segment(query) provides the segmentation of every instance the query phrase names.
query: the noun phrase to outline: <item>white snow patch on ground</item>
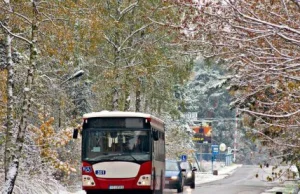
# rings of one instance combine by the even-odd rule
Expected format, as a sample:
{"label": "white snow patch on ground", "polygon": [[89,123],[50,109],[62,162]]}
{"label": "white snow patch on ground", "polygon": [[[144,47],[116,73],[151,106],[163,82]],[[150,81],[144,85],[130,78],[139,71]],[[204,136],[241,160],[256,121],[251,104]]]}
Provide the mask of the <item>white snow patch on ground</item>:
{"label": "white snow patch on ground", "polygon": [[231,164],[233,165],[221,167],[217,169],[218,173],[218,175],[213,175],[212,172],[197,172],[196,175],[196,181],[195,179],[196,184],[201,184],[218,180],[223,179],[228,176],[232,174],[237,168],[243,166],[240,164]]}

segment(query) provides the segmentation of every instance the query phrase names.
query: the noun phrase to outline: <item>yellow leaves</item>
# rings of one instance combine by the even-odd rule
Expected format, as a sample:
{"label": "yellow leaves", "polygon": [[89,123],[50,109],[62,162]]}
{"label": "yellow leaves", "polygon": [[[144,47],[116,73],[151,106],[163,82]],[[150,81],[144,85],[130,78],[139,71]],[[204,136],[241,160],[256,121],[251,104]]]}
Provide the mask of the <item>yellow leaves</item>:
{"label": "yellow leaves", "polygon": [[281,127],[277,126],[270,126],[269,128],[272,132],[277,133],[283,132],[282,131]]}
{"label": "yellow leaves", "polygon": [[104,73],[104,78],[111,79],[115,77],[115,73],[114,70],[109,69],[111,70],[106,70]]}
{"label": "yellow leaves", "polygon": [[6,88],[7,76],[7,72],[5,69],[4,71],[0,71],[0,101],[6,103],[7,101]]}
{"label": "yellow leaves", "polygon": [[2,118],[5,118],[6,112],[5,104],[7,103],[7,93],[6,89],[7,90],[6,86],[7,78],[7,71],[0,71],[0,127],[2,123],[2,121],[3,123]]}
{"label": "yellow leaves", "polygon": [[46,50],[49,56],[51,57],[58,54],[57,50],[53,48],[49,47],[47,47]]}
{"label": "yellow leaves", "polygon": [[264,39],[261,38],[257,40],[257,42],[258,46],[264,48],[266,45],[266,43]]}
{"label": "yellow leaves", "polygon": [[290,82],[288,82],[287,87],[289,91],[291,91],[298,90],[300,86],[300,83]]}
{"label": "yellow leaves", "polygon": [[142,67],[143,68],[137,68],[135,71],[137,76],[143,76],[147,75],[147,69]]}
{"label": "yellow leaves", "polygon": [[[55,120],[54,117],[49,117],[46,121],[42,122],[42,123],[39,128],[31,128],[31,131],[33,131],[35,135],[34,140],[37,145],[40,149],[40,154],[44,161],[46,161],[53,165],[52,166],[69,174],[69,173],[74,172],[74,168],[67,162],[63,162],[59,160],[58,148],[61,148],[60,149],[69,143],[72,138],[72,131],[67,129],[63,130],[59,132],[55,131],[54,127],[53,126]],[[41,114],[38,115],[39,119],[43,121],[45,119],[43,115]]]}
{"label": "yellow leaves", "polygon": [[54,122],[54,118],[52,116],[50,119],[45,122],[40,126],[40,130],[44,138],[50,137],[54,134],[54,130],[52,126],[53,122]]}

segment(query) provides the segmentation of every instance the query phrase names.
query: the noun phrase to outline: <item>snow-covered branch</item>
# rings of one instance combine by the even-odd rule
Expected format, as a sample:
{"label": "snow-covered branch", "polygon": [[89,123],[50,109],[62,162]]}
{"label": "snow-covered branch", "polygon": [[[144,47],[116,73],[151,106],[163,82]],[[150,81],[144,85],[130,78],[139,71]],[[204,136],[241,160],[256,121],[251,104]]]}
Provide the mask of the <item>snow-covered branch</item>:
{"label": "snow-covered branch", "polygon": [[13,33],[4,25],[3,24],[0,20],[0,26],[8,33],[12,36],[19,39],[24,41],[28,43],[28,44],[32,44],[32,42],[24,37],[18,35]]}
{"label": "snow-covered branch", "polygon": [[295,115],[299,113],[300,113],[300,110],[298,110],[294,112],[286,114],[278,115],[274,115],[262,113],[257,112],[248,110],[246,109],[238,109],[239,111],[244,112],[251,113],[249,114],[260,116],[266,117],[277,118],[287,118]]}

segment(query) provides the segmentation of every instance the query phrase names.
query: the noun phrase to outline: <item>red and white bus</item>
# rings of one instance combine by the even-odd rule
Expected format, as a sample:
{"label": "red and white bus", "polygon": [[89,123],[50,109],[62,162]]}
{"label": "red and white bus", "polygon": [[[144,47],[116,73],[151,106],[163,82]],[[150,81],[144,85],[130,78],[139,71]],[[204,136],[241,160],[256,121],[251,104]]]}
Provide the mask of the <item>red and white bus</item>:
{"label": "red and white bus", "polygon": [[[149,114],[133,112],[106,111],[84,114],[83,118],[82,135],[82,187],[88,194],[95,193],[107,193],[121,191],[122,193],[126,191],[133,193],[134,190],[140,193],[162,194],[164,189],[165,157],[165,130],[163,121]],[[77,138],[78,130],[74,130],[73,138]]]}

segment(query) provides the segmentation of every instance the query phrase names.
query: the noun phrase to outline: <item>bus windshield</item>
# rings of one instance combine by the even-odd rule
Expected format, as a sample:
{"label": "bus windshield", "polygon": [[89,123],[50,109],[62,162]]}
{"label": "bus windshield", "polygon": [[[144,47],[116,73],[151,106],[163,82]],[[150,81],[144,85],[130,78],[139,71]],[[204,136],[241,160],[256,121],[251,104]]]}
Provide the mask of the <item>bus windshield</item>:
{"label": "bus windshield", "polygon": [[125,161],[143,161],[150,160],[150,131],[140,130],[120,130],[116,129],[112,130],[94,129],[83,130],[83,145],[82,156],[83,161],[91,161],[91,162],[116,160]]}

